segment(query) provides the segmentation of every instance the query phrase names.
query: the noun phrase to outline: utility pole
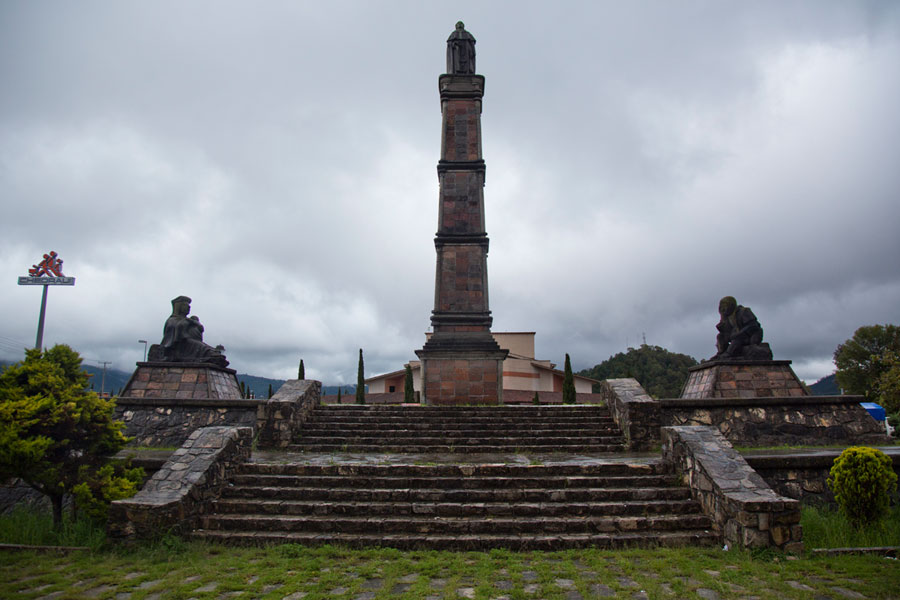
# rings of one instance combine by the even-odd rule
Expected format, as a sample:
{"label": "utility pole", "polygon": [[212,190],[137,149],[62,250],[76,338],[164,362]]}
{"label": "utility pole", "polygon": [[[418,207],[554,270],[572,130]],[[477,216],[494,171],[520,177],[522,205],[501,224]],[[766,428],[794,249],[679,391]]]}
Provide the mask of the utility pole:
{"label": "utility pole", "polygon": [[101,385],[101,389],[100,394],[102,398],[105,386],[106,366],[112,363],[109,361],[96,361],[103,366]]}

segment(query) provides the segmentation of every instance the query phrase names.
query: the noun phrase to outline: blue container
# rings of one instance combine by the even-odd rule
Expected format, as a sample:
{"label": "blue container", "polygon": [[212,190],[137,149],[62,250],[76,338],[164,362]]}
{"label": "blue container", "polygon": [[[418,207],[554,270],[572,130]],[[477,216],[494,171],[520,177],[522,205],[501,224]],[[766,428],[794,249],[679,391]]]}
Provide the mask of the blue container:
{"label": "blue container", "polygon": [[886,413],[885,409],[881,406],[875,403],[871,402],[864,402],[859,404],[876,420],[879,421],[884,421],[886,418]]}

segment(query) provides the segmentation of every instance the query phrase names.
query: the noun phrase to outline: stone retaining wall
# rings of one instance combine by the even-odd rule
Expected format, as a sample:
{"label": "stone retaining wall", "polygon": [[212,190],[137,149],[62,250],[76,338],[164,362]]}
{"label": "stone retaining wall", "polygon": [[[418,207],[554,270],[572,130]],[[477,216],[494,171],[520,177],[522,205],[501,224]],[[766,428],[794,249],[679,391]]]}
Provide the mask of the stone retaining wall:
{"label": "stone retaining wall", "polygon": [[779,397],[674,399],[653,400],[635,379],[608,379],[601,384],[601,392],[616,422],[623,431],[629,448],[636,450],[650,449],[660,442],[659,429],[666,426],[714,426],[731,442],[738,445],[753,446],[849,444],[881,445],[890,443],[882,422],[875,421],[860,405],[863,396],[801,396]]}
{"label": "stone retaining wall", "polygon": [[249,458],[253,432],[250,427],[204,427],[193,432],[185,442],[153,476],[133,498],[111,502],[107,529],[110,536],[118,538],[145,538],[157,536],[169,531],[178,532],[194,529],[197,518],[206,504],[217,498],[228,477],[238,465]]}
{"label": "stone retaining wall", "polygon": [[600,395],[608,407],[613,418],[621,430],[626,441],[626,447],[632,450],[649,450],[659,444],[660,414],[658,402],[648,395],[634,378],[606,379],[600,385]]}
{"label": "stone retaining wall", "polygon": [[294,434],[309,417],[314,407],[319,405],[321,397],[321,382],[312,380],[288,380],[282,385],[274,396],[258,406],[256,424],[258,428],[258,442],[260,446],[277,447],[284,447],[291,443]]}
{"label": "stone retaining wall", "polygon": [[[761,475],[768,485],[780,494],[800,501],[804,504],[835,504],[833,493],[828,488],[826,482],[830,470],[835,460],[841,453],[843,449],[828,449],[811,452],[784,453],[778,452],[747,452],[743,455],[748,464]],[[894,470],[900,478],[900,447],[881,448],[892,461]]]}
{"label": "stone retaining wall", "polygon": [[790,552],[802,552],[802,530],[800,524],[800,505],[798,501],[776,494],[733,448],[720,432],[712,427],[695,426],[691,427],[662,427],[663,458],[691,489],[692,496],[700,503],[704,511],[713,521],[729,547],[771,547]]}
{"label": "stone retaining wall", "polygon": [[156,447],[178,447],[198,428],[212,426],[256,427],[258,409],[267,401],[254,399],[216,399],[136,398],[132,397],[118,398],[114,418],[125,422],[125,434],[134,438],[133,445]]}

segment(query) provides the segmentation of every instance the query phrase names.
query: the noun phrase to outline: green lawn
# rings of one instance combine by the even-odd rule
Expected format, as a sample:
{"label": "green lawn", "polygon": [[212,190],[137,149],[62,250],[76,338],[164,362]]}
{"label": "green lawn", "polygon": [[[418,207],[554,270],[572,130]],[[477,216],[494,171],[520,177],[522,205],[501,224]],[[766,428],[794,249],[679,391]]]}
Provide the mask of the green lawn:
{"label": "green lawn", "polygon": [[63,554],[28,551],[0,551],[0,598],[40,598],[60,591],[54,598],[254,598],[332,600],[407,598],[546,599],[572,600],[603,597],[644,598],[746,598],[775,599],[827,597],[832,598],[900,598],[900,562],[875,556],[800,557],[709,549],[660,549],[617,551],[583,550],[551,553],[494,551],[487,553],[461,553],[428,551],[406,552],[384,549],[357,551],[331,547],[311,548],[288,546],[265,548],[234,548],[169,539],[155,545]]}

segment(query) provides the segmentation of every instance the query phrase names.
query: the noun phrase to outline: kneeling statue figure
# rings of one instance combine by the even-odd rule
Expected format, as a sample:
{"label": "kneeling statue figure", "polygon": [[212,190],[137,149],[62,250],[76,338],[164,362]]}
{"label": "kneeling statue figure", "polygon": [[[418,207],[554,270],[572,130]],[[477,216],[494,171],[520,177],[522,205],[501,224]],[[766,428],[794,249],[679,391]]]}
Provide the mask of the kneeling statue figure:
{"label": "kneeling statue figure", "polygon": [[184,296],[180,296],[172,300],[173,309],[172,314],[165,322],[162,343],[152,345],[148,354],[148,361],[155,362],[208,363],[225,368],[229,364],[224,354],[225,348],[220,345],[213,347],[203,342],[204,327],[196,316],[189,317],[191,298]]}
{"label": "kneeling statue figure", "polygon": [[758,320],[750,308],[739,305],[734,297],[727,296],[720,300],[719,307],[720,320],[716,327],[719,331],[716,342],[717,354],[709,360],[725,360],[732,359],[755,360],[772,360],[773,356],[768,344],[762,342],[763,336],[763,330]]}

